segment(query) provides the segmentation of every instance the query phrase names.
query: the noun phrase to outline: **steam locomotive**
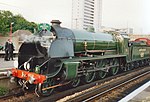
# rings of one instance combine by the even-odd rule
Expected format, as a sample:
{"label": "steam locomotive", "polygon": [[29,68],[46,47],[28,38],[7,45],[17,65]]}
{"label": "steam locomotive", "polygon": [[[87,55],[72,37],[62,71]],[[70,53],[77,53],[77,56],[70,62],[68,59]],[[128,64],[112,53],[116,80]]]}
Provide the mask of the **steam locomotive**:
{"label": "steam locomotive", "polygon": [[134,41],[128,41],[131,39],[127,35],[123,35],[117,34],[116,35],[104,33],[99,33],[84,31],[77,30],[73,30],[66,28],[60,26],[61,22],[58,20],[52,20],[51,25],[44,23],[40,24],[38,28],[38,32],[34,34],[27,37],[24,42],[21,46],[19,50],[18,61],[18,66],[16,69],[12,69],[8,74],[16,78],[17,78],[18,83],[23,87],[27,89],[30,85],[34,85],[36,93],[41,96],[47,96],[51,94],[55,88],[68,84],[73,87],[77,87],[81,83],[89,83],[97,79],[101,79],[105,78],[108,74],[111,75],[116,75],[120,71],[125,71],[133,69],[138,67],[145,66],[150,64],[150,52],[149,48],[150,48],[149,40],[145,38],[140,38]]}

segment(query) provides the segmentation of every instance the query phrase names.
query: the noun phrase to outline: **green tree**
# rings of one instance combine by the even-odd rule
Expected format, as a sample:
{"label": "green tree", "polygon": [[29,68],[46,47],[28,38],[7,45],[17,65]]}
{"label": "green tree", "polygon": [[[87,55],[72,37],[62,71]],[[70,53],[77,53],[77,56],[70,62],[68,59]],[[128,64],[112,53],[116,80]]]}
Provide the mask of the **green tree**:
{"label": "green tree", "polygon": [[12,15],[14,14],[9,11],[4,11],[0,10],[0,34],[3,36],[7,36],[9,34],[10,30],[10,26],[11,22],[13,22],[15,23],[11,26],[13,26],[13,31],[11,32],[14,32],[18,30],[28,30],[32,32],[33,33],[35,28],[36,29],[37,29],[37,25],[36,23],[27,21],[25,18],[20,15]]}
{"label": "green tree", "polygon": [[32,32],[33,33],[35,28],[36,30],[37,28],[37,24],[33,22],[28,22],[25,18],[20,15],[17,15],[13,17],[14,24],[13,29],[13,31],[20,30],[28,30]]}
{"label": "green tree", "polygon": [[2,35],[6,35],[10,30],[10,23],[12,20],[13,14],[9,11],[0,11],[0,32]]}

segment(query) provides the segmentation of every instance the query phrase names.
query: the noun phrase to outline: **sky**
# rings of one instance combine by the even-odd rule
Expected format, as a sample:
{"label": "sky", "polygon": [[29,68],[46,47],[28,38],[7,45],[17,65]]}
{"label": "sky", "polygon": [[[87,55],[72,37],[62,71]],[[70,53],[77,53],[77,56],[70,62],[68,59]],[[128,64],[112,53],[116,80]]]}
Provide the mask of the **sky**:
{"label": "sky", "polygon": [[150,0],[103,0],[103,5],[102,22],[103,22],[102,25],[107,26],[118,28],[134,28],[134,32],[137,34],[150,34],[150,15],[149,10],[150,12],[150,5],[149,7],[150,1]]}
{"label": "sky", "polygon": [[[149,3],[150,5],[150,0],[103,0],[102,3],[102,26],[110,27],[115,28],[134,28],[134,33],[139,34],[150,34],[150,8]],[[71,28],[71,20],[72,0],[0,0],[0,10],[9,10],[14,13],[17,14],[21,14],[23,17],[32,22],[41,23],[41,22],[50,23],[50,21],[54,19],[58,19],[62,22],[62,26],[63,26]]]}
{"label": "sky", "polygon": [[51,20],[55,19],[59,19],[62,23],[62,25],[67,27],[71,27],[71,11],[72,6],[69,4],[73,4],[71,2],[71,0],[0,0],[0,10],[9,10],[16,14],[20,14],[25,18],[30,21],[36,22],[38,23],[42,23],[40,22],[50,23]]}

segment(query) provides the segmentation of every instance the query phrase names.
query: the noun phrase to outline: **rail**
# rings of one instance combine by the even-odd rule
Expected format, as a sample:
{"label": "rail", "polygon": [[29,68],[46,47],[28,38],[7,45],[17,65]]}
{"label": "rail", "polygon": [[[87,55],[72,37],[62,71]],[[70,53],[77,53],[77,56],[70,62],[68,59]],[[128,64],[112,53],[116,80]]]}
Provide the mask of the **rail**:
{"label": "rail", "polygon": [[[149,74],[150,73],[149,69],[150,71],[149,67],[147,67],[143,68],[141,70],[141,68],[134,70],[129,71],[129,72],[122,73],[118,75],[109,77],[103,80],[97,81],[89,84],[83,85],[85,86],[80,86],[76,88],[72,89],[68,89],[67,87],[67,91],[65,88],[64,91],[60,92],[61,91],[57,92],[57,91],[52,95],[48,97],[39,97],[41,98],[36,97],[36,101],[37,100],[40,102],[46,102],[50,100],[52,101],[56,101],[66,96],[68,96],[77,92],[80,92],[84,90],[92,87],[95,86],[99,85],[106,82],[107,84],[107,81],[114,80],[116,78],[121,77],[122,80],[122,77],[129,77],[127,78],[131,80],[129,81],[134,81],[132,80],[136,79],[140,77],[141,76],[142,78],[142,75],[138,76],[137,74],[141,74],[145,75],[143,74],[144,72],[146,76],[146,74]],[[100,89],[96,89],[96,91],[92,90],[90,90],[91,93],[88,92],[84,93],[81,94],[86,96],[84,97],[80,95],[72,98],[71,98],[68,100],[66,100],[71,102],[72,101],[78,102],[79,101],[86,101],[84,102],[92,100],[91,96],[91,94],[94,93],[97,95],[92,95],[92,96],[96,96],[94,97],[93,97],[94,99],[97,96],[98,97],[97,93],[98,94],[99,92],[100,94],[99,90],[104,91],[100,93],[103,94],[102,93],[108,92],[105,90],[108,89],[108,87],[110,88],[110,84],[108,84],[105,86],[100,87]],[[134,79],[133,78],[132,79],[133,75],[131,75],[130,74],[132,73],[137,73],[135,74],[134,75],[135,76],[136,76],[136,78],[134,77]],[[117,84],[115,85],[111,87],[114,87],[115,86],[116,89],[118,85],[119,88],[118,84],[117,86],[118,83],[119,82],[115,82]],[[122,85],[124,81],[118,80]],[[29,101],[31,101],[35,98],[32,98],[27,101],[31,100]],[[111,90],[109,88],[109,90],[110,92]],[[112,88],[111,88],[112,90],[114,89]],[[125,84],[128,82],[124,83]]]}
{"label": "rail", "polygon": [[78,101],[88,102],[93,101],[93,100],[98,98],[99,97],[104,95],[111,91],[112,91],[120,87],[129,83],[142,77],[149,74],[150,72],[150,71],[147,71],[139,75],[136,74],[127,78],[122,78],[122,79],[112,83],[105,85],[107,86],[100,87],[85,93],[71,99],[70,98],[68,102],[73,102],[71,101],[75,102],[73,101],[80,102]]}
{"label": "rail", "polygon": [[[75,102],[73,101],[77,102],[81,102],[83,98],[80,98],[80,95],[76,95],[79,93],[80,94],[81,92],[83,96],[85,94],[89,92],[85,91],[87,92],[83,93],[82,92],[87,89],[88,90],[89,88],[104,84],[105,83],[112,81],[112,83],[114,79],[115,79],[119,80],[116,78],[120,77],[119,78],[125,77],[129,77],[131,73],[135,73],[139,72],[138,75],[141,71],[141,70],[140,68],[137,69],[128,71],[129,72],[126,72],[113,76],[108,77],[102,80],[100,80],[84,85],[80,86],[76,88],[70,89],[67,87],[67,89],[63,88],[65,90],[61,92],[59,90],[58,94],[57,92],[54,94],[48,97],[42,98],[41,98],[37,101],[42,102],[46,102],[50,100],[52,101],[56,101],[60,102],[58,101],[62,102],[62,100],[65,101],[69,102],[67,101],[73,102],[71,101]],[[149,67],[145,67],[144,69],[143,67],[142,71],[145,71],[146,72],[150,70]],[[90,91],[92,91],[91,89]],[[93,93],[95,93],[94,91]]]}

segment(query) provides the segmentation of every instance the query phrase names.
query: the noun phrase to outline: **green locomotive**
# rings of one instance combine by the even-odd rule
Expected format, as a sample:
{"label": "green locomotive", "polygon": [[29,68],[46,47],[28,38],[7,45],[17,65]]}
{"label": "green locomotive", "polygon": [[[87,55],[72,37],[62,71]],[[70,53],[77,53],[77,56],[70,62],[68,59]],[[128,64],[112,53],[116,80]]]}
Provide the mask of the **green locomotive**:
{"label": "green locomotive", "polygon": [[85,31],[73,30],[61,27],[60,24],[61,22],[57,20],[52,20],[52,26],[45,24],[40,24],[39,29],[37,33],[33,35],[28,37],[28,38],[21,46],[19,50],[18,63],[18,69],[12,69],[11,75],[18,78],[18,83],[24,87],[27,87],[28,84],[35,84],[36,90],[39,95],[46,96],[51,94],[56,87],[60,87],[63,85],[69,84],[73,87],[77,87],[81,83],[90,83],[96,79],[100,79],[105,78],[108,74],[112,75],[116,75],[120,71],[125,71],[142,66],[149,65],[150,63],[150,59],[149,46],[146,41],[142,40],[143,41],[136,41],[130,42],[128,36],[122,35],[115,35],[103,33],[94,33]]}

